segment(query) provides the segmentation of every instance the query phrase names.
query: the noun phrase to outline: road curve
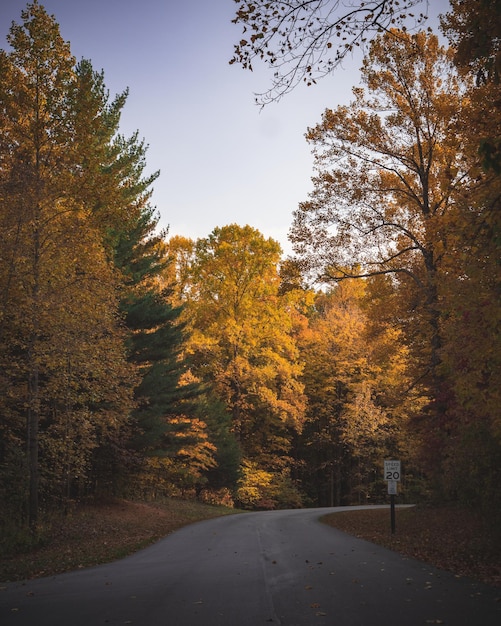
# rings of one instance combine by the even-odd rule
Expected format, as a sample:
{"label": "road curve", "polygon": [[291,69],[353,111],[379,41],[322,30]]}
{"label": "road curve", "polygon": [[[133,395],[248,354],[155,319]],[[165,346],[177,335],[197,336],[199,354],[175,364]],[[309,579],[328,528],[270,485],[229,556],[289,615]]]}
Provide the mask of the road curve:
{"label": "road curve", "polygon": [[0,584],[0,625],[5,626],[89,626],[129,624],[143,626],[421,626],[427,624],[445,624],[449,626],[499,626],[501,622],[501,590],[463,579],[345,534],[319,522],[319,517],[333,511],[346,510],[324,508],[237,514],[186,526],[146,549],[122,560],[101,566],[28,582]]}

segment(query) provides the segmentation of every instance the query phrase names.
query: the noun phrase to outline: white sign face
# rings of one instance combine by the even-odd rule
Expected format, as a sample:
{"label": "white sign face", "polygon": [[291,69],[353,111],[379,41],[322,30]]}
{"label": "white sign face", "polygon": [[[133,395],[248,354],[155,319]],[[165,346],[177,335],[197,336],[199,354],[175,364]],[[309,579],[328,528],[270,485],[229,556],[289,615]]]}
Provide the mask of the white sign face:
{"label": "white sign face", "polygon": [[401,481],[401,462],[398,460],[384,460],[384,479],[388,481]]}
{"label": "white sign face", "polygon": [[391,495],[397,495],[398,493],[397,486],[398,484],[397,480],[388,480],[388,494]]}

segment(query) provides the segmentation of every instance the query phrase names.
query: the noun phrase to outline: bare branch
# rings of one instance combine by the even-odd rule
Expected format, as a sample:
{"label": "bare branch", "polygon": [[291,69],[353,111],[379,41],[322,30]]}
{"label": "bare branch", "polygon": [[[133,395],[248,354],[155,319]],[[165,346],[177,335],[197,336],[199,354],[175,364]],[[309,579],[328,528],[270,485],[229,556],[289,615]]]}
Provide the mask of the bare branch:
{"label": "bare branch", "polygon": [[[263,62],[274,71],[271,89],[256,96],[256,102],[262,105],[279,100],[302,82],[309,86],[336,69],[345,58],[357,48],[361,48],[377,34],[398,27],[404,28],[409,23],[413,28],[422,25],[427,18],[428,0],[371,0],[367,1],[347,0],[290,0],[283,2],[276,0],[234,0],[238,6],[233,23],[243,25],[242,38],[234,47],[234,54],[230,61],[252,71],[255,59]],[[423,4],[427,7],[424,12],[417,14],[412,13],[412,8]]]}
{"label": "bare branch", "polygon": [[337,267],[333,267],[331,268],[326,268],[324,272],[319,277],[319,281],[324,282],[328,281],[339,282],[348,279],[358,279],[374,277],[381,275],[396,274],[401,273],[410,276],[421,290],[425,291],[425,286],[416,274],[406,268],[402,267],[390,269],[374,270],[370,270],[352,273],[343,268]]}

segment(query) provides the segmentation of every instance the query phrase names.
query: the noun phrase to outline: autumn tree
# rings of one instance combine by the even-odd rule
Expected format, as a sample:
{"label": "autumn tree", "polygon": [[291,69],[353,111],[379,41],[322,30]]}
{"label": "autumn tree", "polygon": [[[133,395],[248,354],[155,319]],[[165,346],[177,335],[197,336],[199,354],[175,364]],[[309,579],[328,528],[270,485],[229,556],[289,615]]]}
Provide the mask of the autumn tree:
{"label": "autumn tree", "polygon": [[487,0],[450,0],[450,12],[442,16],[441,21],[442,28],[455,49],[455,61],[458,67],[472,71],[476,74],[480,83],[489,80],[498,81],[501,67],[501,54],[499,46],[499,39],[501,32],[501,8],[498,3]]}
{"label": "autumn tree", "polygon": [[[241,458],[241,451],[231,424],[231,413],[225,403],[217,394],[211,381],[204,381],[201,376],[195,374],[190,337],[182,350],[184,362],[189,366],[186,379],[197,385],[198,391],[194,406],[194,415],[203,426],[213,447],[213,458],[215,462],[211,467],[207,467],[203,474],[206,484],[198,483],[198,492],[202,488],[201,496],[211,502],[219,502],[226,499],[225,493],[231,500],[230,494],[234,492],[239,476],[239,469]],[[167,242],[169,262],[163,274],[163,279],[172,286],[172,303],[183,311],[182,317],[189,336],[193,330],[192,317],[187,306],[197,289],[191,278],[192,267],[195,261],[195,241],[181,236],[173,236]]]}
{"label": "autumn tree", "polygon": [[[135,429],[131,441],[113,442],[105,447],[101,446],[94,456],[94,474],[96,482],[111,484],[120,476],[132,483],[137,478],[143,487],[150,482],[149,468],[153,468],[157,484],[155,491],[160,493],[160,482],[165,483],[165,491],[173,488],[176,477],[184,481],[190,476],[200,480],[200,469],[212,466],[212,444],[208,443],[203,423],[194,416],[190,401],[197,393],[195,384],[186,384],[181,380],[186,367],[180,355],[185,336],[179,318],[181,307],[173,305],[172,285],[165,282],[166,268],[169,262],[163,238],[166,234],[158,231],[158,216],[151,205],[152,186],[160,172],[145,175],[147,146],[137,132],[127,139],[119,133],[120,116],[128,94],[126,90],[110,101],[103,74],[94,71],[90,62],[83,59],[76,67],[77,83],[74,98],[78,121],[76,142],[83,160],[79,175],[79,196],[89,208],[89,220],[100,232],[108,256],[120,278],[120,309],[127,332],[127,360],[138,379],[134,389],[135,407],[131,416],[130,426]],[[128,467],[121,467],[120,454]],[[123,445],[131,446],[125,455]]]}
{"label": "autumn tree", "polygon": [[390,320],[371,320],[372,303],[379,289],[365,281],[344,281],[326,293],[318,293],[309,316],[309,327],[300,340],[301,354],[305,362],[303,380],[308,398],[308,406],[304,429],[299,439],[299,453],[302,464],[302,481],[311,498],[319,505],[339,505],[343,503],[366,501],[368,497],[377,498],[381,495],[380,466],[382,457],[393,455],[410,460],[402,443],[411,403],[415,406],[416,394],[404,393],[410,384],[408,368],[408,350],[402,342],[401,331],[393,327]]}
{"label": "autumn tree", "polygon": [[257,231],[249,226],[230,225],[222,228],[217,228],[206,238],[195,241],[189,273],[190,286],[185,291],[187,302],[186,310],[192,333],[189,349],[192,354],[192,372],[202,380],[211,386],[230,411],[233,429],[242,449],[243,457],[273,472],[279,472],[286,469],[291,445],[291,433],[301,428],[304,406],[302,387],[298,380],[301,369],[294,340],[291,334],[291,321],[278,294],[279,284],[278,266],[281,251],[279,245],[271,239],[266,239]]}
{"label": "autumn tree", "polygon": [[499,4],[481,0],[459,2],[451,0],[451,9],[442,19],[441,28],[455,47],[454,61],[460,73],[471,78],[473,83],[468,94],[469,103],[466,141],[472,156],[481,155],[482,184],[461,200],[462,210],[458,218],[458,254],[448,270],[447,323],[443,357],[455,395],[454,421],[450,431],[449,470],[447,474],[449,488],[470,505],[480,506],[491,515],[493,511],[501,511],[499,493],[495,486],[499,483],[501,416],[499,410],[498,386],[494,381],[498,380],[501,372],[499,323],[500,313],[499,299],[500,287],[499,274],[500,242],[501,154],[499,138],[501,134],[500,95],[500,62],[501,8]]}
{"label": "autumn tree", "polygon": [[245,1],[235,0],[238,6],[233,22],[243,26],[242,39],[234,47],[234,56],[229,63],[239,63],[245,69],[253,70],[254,60],[262,61],[273,70],[272,87],[266,92],[257,96],[256,101],[263,104],[278,100],[303,82],[309,86],[336,69],[349,54],[358,47],[362,47],[377,34],[400,25],[409,24],[415,26],[425,23],[426,13],[414,13],[414,8],[425,10],[427,5],[421,0],[386,0],[341,2],[337,0],[294,0],[287,2],[260,0]]}
{"label": "autumn tree", "polygon": [[[238,6],[233,23],[242,25],[242,38],[234,47],[234,55],[230,63],[238,63],[245,69],[253,70],[254,61],[263,62],[274,71],[271,89],[256,97],[257,103],[264,104],[278,100],[303,82],[312,85],[338,68],[343,60],[357,48],[363,48],[377,35],[397,27],[403,29],[421,27],[426,23],[428,5],[424,0],[390,1],[355,1],[342,3],[337,0],[316,0],[284,2],[264,0],[248,1],[234,0]],[[455,59],[458,66],[474,72],[480,80],[499,77],[500,67],[499,41],[501,18],[499,3],[488,0],[450,0],[450,12],[441,16],[442,28],[455,50]]]}
{"label": "autumn tree", "polygon": [[296,251],[305,265],[323,280],[339,280],[350,277],[386,274],[394,276],[407,291],[410,306],[420,308],[422,316],[409,318],[409,324],[418,325],[425,340],[420,358],[421,370],[418,377],[428,381],[430,389],[438,389],[441,340],[439,318],[439,279],[441,267],[454,226],[452,221],[454,196],[460,192],[465,181],[475,175],[474,165],[465,156],[461,126],[463,85],[451,66],[451,52],[440,47],[435,36],[422,33],[413,36],[395,32],[375,39],[361,73],[367,90],[354,89],[355,100],[350,106],[325,111],[321,125],[309,130],[307,137],[313,146],[318,174],[314,179],[314,191],[295,213],[290,236]]}
{"label": "autumn tree", "polygon": [[462,291],[470,282],[479,233],[486,232],[492,213],[485,201],[496,197],[496,181],[494,175],[482,173],[478,156],[464,131],[471,112],[471,79],[459,77],[452,63],[454,51],[441,48],[433,35],[395,33],[391,39],[386,35],[374,40],[362,71],[366,90],[356,88],[354,102],[349,106],[326,111],[321,124],[308,132],[308,139],[313,143],[318,173],[310,199],[297,210],[290,236],[303,263],[325,281],[338,281],[351,277],[385,276],[392,277],[406,306],[399,319],[416,366],[414,381],[430,396],[428,411],[420,411],[424,421],[416,424],[427,444],[424,448],[436,459],[454,457],[449,444],[455,418],[453,408],[456,403],[453,380],[445,365],[449,348],[449,325],[454,299],[451,295]]}
{"label": "autumn tree", "polygon": [[[6,390],[2,400],[3,466],[9,474],[29,475],[29,487],[17,480],[18,493],[29,491],[28,509],[31,528],[36,529],[40,494],[46,504],[58,494],[68,495],[76,483],[87,489],[90,471],[97,450],[123,439],[131,406],[134,371],[126,366],[122,333],[118,318],[118,276],[111,264],[111,249],[106,237],[109,230],[127,215],[130,204],[121,202],[126,177],[108,174],[123,164],[125,151],[121,142],[112,143],[124,100],[121,96],[108,106],[104,86],[87,62],[76,65],[68,44],[62,40],[57,24],[36,1],[22,13],[22,24],[13,24],[8,40],[13,51],[0,53],[1,74],[0,213],[3,246],[0,267],[2,302],[0,320],[2,351],[2,382]],[[26,461],[22,449],[29,450]]]}
{"label": "autumn tree", "polygon": [[482,170],[479,180],[483,181],[460,200],[461,210],[457,217],[458,229],[457,246],[458,254],[450,261],[447,274],[446,320],[443,355],[444,365],[454,393],[454,404],[450,411],[446,481],[449,490],[465,503],[481,508],[491,516],[501,511],[501,503],[498,490],[501,453],[501,419],[498,381],[501,374],[500,319],[500,275],[499,268],[501,233],[500,211],[501,179],[500,137],[501,133],[500,96],[500,58],[499,39],[501,32],[501,10],[498,2],[458,2],[452,0],[450,12],[442,18],[442,28],[455,47],[454,61],[461,74],[471,77],[472,84],[468,94],[468,119],[466,143],[473,157],[480,155]]}
{"label": "autumn tree", "polygon": [[[9,297],[16,273],[25,265],[26,278],[21,286],[26,324],[23,334],[26,338],[23,347],[28,394],[25,400],[27,408],[27,445],[29,452],[30,484],[30,521],[33,528],[36,524],[38,506],[39,474],[40,371],[43,303],[45,299],[44,284],[47,279],[44,275],[46,243],[52,228],[65,209],[55,203],[63,191],[59,181],[65,178],[66,161],[61,140],[66,132],[64,121],[67,117],[67,92],[73,78],[73,60],[68,47],[61,39],[57,28],[44,12],[35,5],[23,13],[26,26],[13,25],[8,40],[14,50],[10,53],[1,52],[3,128],[2,146],[4,183],[14,192],[18,207],[15,216],[4,218],[7,229],[16,228],[17,237],[7,248],[10,258],[4,290],[7,296],[4,302],[3,320],[9,315]],[[4,208],[5,212],[11,198],[6,194]],[[45,38],[40,37],[42,27],[45,31]],[[21,243],[21,234],[24,235],[25,247]],[[57,51],[57,55],[52,54],[51,47]]]}
{"label": "autumn tree", "polygon": [[475,132],[470,133],[472,140],[482,155],[484,167],[494,170],[499,176],[501,172],[501,144],[499,139],[501,131],[501,116],[499,112],[499,102],[501,86],[501,49],[499,43],[501,35],[501,8],[498,2],[492,2],[488,0],[469,0],[463,1],[451,0],[451,10],[441,18],[441,28],[452,44],[455,50],[454,61],[460,72],[475,76],[476,88],[472,90],[471,95],[474,105],[469,122],[471,128],[475,127]]}
{"label": "autumn tree", "polygon": [[[443,330],[442,367],[451,389],[451,398],[448,408],[447,430],[444,451],[445,464],[443,475],[447,492],[465,504],[481,509],[490,516],[501,513],[501,502],[498,489],[501,464],[501,403],[499,381],[501,374],[501,337],[500,333],[501,311],[500,300],[501,286],[499,261],[500,257],[499,220],[493,211],[491,202],[465,205],[460,255],[449,265],[447,277],[444,283],[442,308],[444,319]],[[471,229],[472,210],[483,219]]]}

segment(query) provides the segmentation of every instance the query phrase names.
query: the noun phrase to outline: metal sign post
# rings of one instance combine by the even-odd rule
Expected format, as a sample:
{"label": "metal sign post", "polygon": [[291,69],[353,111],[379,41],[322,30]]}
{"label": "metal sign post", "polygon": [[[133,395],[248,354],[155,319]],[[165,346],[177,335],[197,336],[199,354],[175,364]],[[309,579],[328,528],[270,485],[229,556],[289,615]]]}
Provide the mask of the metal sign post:
{"label": "metal sign post", "polygon": [[391,533],[394,534],[396,528],[395,505],[395,497],[398,492],[397,486],[401,479],[401,464],[399,460],[384,460],[384,477],[388,484],[388,493],[390,496],[391,528]]}

